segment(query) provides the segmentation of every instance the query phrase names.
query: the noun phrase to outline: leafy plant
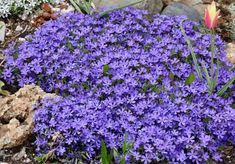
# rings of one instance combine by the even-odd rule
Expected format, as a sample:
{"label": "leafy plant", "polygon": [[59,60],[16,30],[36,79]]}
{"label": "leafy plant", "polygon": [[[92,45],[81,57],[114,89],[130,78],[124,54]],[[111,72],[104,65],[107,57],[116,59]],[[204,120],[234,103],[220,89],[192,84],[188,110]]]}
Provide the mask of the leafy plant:
{"label": "leafy plant", "polygon": [[4,90],[1,88],[5,86],[4,82],[0,81],[0,94],[5,96],[9,95],[9,92],[6,90]]}
{"label": "leafy plant", "polygon": [[235,82],[235,77],[234,77],[228,81],[217,93],[219,96],[222,96],[224,93],[229,87],[230,86]]}
{"label": "leafy plant", "polygon": [[105,144],[103,140],[101,143],[101,160],[102,164],[112,164],[114,159],[115,159],[116,156],[119,160],[120,158],[120,164],[125,164],[126,162],[126,157],[130,151],[133,146],[133,144],[132,143],[128,143],[127,140],[127,135],[125,135],[122,149],[122,151],[120,154],[119,151],[115,148],[113,148],[110,152],[110,154],[107,150],[106,144]]}
{"label": "leafy plant", "polygon": [[24,13],[28,14],[32,13],[34,9],[44,3],[58,3],[61,1],[59,0],[1,0],[0,3],[0,17],[8,17],[10,15],[16,15]]}
{"label": "leafy plant", "polygon": [[52,157],[53,157],[54,154],[53,151],[50,151],[46,154],[44,154],[40,156],[37,156],[34,158],[36,162],[38,162],[40,164],[44,164]]}
{"label": "leafy plant", "polygon": [[229,23],[227,27],[228,29],[231,33],[231,39],[234,40],[235,40],[235,19]]}
{"label": "leafy plant", "polygon": [[92,9],[95,9],[95,4],[94,6],[93,0],[70,0],[71,3],[77,11],[81,12],[85,14],[92,14]]}
{"label": "leafy plant", "polygon": [[108,153],[106,145],[104,141],[102,139],[101,146],[101,160],[102,164],[111,164],[113,159],[113,154],[112,153],[114,151],[110,151],[112,152],[110,153]]}
{"label": "leafy plant", "polygon": [[37,163],[41,164],[45,164],[47,160],[47,155],[43,155],[41,156],[37,156],[34,158]]}

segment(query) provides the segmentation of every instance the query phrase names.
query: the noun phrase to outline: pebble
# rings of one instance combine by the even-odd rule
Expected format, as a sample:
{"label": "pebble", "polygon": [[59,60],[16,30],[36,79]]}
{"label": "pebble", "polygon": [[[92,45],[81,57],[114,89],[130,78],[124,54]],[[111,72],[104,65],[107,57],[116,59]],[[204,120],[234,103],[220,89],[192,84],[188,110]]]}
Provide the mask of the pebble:
{"label": "pebble", "polygon": [[226,48],[227,55],[227,59],[230,63],[235,64],[235,44],[231,43],[227,44],[227,50]]}
{"label": "pebble", "polygon": [[18,25],[15,30],[17,32],[19,32],[23,30],[23,28],[19,25]]}
{"label": "pebble", "polygon": [[75,11],[74,7],[70,5],[69,5],[67,9],[63,9],[60,11],[62,15],[63,14],[64,14]]}
{"label": "pebble", "polygon": [[12,31],[7,29],[6,32],[7,30],[6,35],[7,37],[12,36],[13,32],[12,34]]}
{"label": "pebble", "polygon": [[23,42],[27,40],[26,39],[21,37],[19,38],[18,39],[19,42]]}
{"label": "pebble", "polygon": [[22,159],[25,158],[25,154],[27,156],[26,152],[26,148],[24,146],[19,153],[15,154],[12,158],[12,160],[17,161]]}

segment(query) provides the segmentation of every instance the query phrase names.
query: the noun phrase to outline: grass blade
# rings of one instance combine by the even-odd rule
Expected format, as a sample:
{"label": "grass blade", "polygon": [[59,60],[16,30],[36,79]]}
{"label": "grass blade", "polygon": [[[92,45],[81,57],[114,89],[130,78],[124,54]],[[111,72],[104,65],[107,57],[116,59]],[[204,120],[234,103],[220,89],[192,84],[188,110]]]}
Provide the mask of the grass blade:
{"label": "grass blade", "polygon": [[219,96],[222,96],[224,93],[229,87],[231,85],[235,82],[235,77],[234,77],[228,81],[217,93]]}

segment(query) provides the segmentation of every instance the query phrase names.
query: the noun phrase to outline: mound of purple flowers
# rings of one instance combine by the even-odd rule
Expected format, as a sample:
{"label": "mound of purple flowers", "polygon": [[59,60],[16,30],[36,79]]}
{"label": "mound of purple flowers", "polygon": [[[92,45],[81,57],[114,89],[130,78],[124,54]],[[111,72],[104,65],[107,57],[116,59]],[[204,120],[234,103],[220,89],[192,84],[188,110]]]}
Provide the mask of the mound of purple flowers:
{"label": "mound of purple flowers", "polygon": [[[35,131],[37,135],[36,145],[39,152],[45,153],[52,149],[57,156],[67,156],[71,158],[79,158],[85,151],[92,158],[99,154],[102,138],[109,148],[121,148],[125,135],[129,136],[128,141],[134,144],[130,154],[127,160],[131,163],[139,161],[146,163],[158,161],[165,161],[183,163],[190,163],[194,162],[203,163],[210,159],[217,161],[222,160],[218,149],[230,143],[235,144],[235,110],[231,107],[235,95],[232,91],[232,85],[224,98],[220,97],[214,94],[208,96],[206,82],[196,79],[188,82],[190,75],[195,74],[191,56],[179,26],[182,17],[171,17],[157,15],[151,20],[145,18],[145,12],[133,9],[127,9],[111,13],[109,16],[102,18],[70,13],[56,20],[48,22],[29,37],[27,41],[20,45],[14,45],[6,50],[7,57],[3,78],[10,83],[22,86],[26,84],[35,83],[39,85],[48,92],[55,92],[62,96],[52,99],[45,99],[36,107],[35,124]],[[202,62],[210,63],[210,35],[202,34],[197,27],[198,23],[186,21],[184,27],[194,46],[194,50]],[[235,72],[229,72],[229,66],[225,59],[224,44],[217,35],[216,41],[217,51],[221,60],[219,84],[217,90],[229,79],[234,76]]]}

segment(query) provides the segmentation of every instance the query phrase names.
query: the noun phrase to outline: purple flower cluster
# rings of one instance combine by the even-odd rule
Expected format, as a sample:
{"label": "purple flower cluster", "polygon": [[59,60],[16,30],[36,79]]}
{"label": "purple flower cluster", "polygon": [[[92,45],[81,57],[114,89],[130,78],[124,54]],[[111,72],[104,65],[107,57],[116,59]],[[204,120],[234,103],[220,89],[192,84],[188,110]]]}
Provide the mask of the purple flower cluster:
{"label": "purple flower cluster", "polygon": [[[71,13],[61,17],[57,20],[47,22],[32,35],[28,37],[27,41],[20,45],[14,45],[6,50],[7,57],[3,77],[7,82],[21,86],[35,82],[48,92],[55,92],[62,96],[51,99],[45,99],[36,107],[35,122],[35,131],[37,135],[36,143],[37,149],[40,153],[45,153],[52,149],[58,157],[67,155],[71,158],[80,157],[83,152],[87,152],[91,158],[100,153],[101,140],[103,139],[109,148],[120,148],[126,134],[128,137],[128,141],[134,144],[131,153],[128,157],[128,161],[147,163],[158,161],[168,161],[172,163],[205,163],[209,158],[218,161],[222,159],[218,149],[229,143],[235,144],[235,111],[231,106],[234,102],[235,94],[232,90],[233,84],[225,97],[219,97],[215,94],[208,95],[206,83],[197,77],[190,85],[185,83],[191,73],[195,73],[190,53],[179,26],[182,17],[173,17],[156,15],[151,19],[146,19],[146,12],[139,10],[129,8],[120,11],[116,11],[105,17],[91,16]],[[209,67],[210,57],[210,35],[202,34],[197,27],[198,23],[186,21],[184,27],[194,46],[194,50],[201,62],[204,61]],[[217,52],[221,61],[219,81],[217,91],[229,79],[234,76],[235,72],[229,72],[229,66],[225,58],[224,44],[218,36],[216,38]]]}

